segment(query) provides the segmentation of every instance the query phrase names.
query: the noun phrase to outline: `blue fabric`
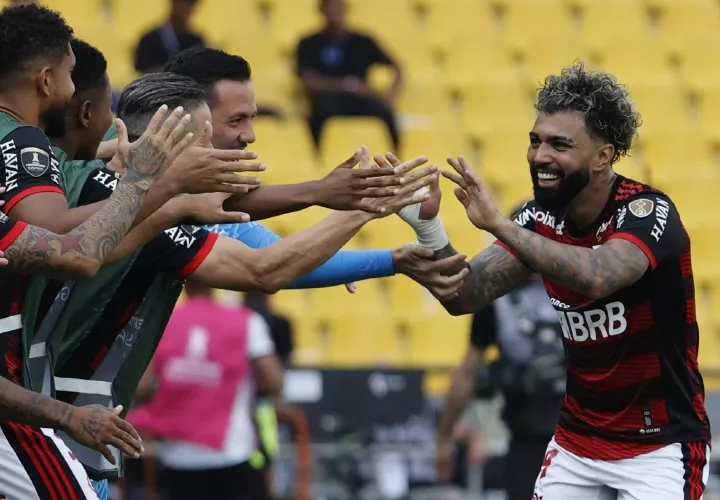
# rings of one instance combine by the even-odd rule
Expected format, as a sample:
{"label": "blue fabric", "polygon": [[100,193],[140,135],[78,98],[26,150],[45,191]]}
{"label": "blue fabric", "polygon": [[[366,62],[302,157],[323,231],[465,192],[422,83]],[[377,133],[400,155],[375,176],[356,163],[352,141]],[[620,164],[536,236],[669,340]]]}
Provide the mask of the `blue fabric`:
{"label": "blue fabric", "polygon": [[[391,276],[395,274],[391,250],[346,250],[338,252],[321,266],[289,285],[287,289],[300,289],[330,287],[361,280]],[[205,229],[242,242],[248,246],[255,249],[267,247],[282,238],[256,221],[245,223],[206,225]]]}
{"label": "blue fabric", "polygon": [[91,483],[97,493],[99,500],[108,500],[108,480],[96,481],[92,480]]}

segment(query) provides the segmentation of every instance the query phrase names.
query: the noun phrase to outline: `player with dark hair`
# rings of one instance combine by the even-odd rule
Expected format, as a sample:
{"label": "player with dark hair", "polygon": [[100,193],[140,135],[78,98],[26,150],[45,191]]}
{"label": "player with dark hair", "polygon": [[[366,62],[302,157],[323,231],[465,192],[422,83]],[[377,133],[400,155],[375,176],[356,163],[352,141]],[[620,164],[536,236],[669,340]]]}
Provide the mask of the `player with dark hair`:
{"label": "player with dark hair", "polygon": [[[55,136],[47,133],[52,142],[61,148],[64,156],[78,160],[91,160],[96,157],[100,141],[113,120],[111,108],[112,91],[107,71],[107,62],[104,56],[98,49],[79,39],[74,39],[71,43],[71,47],[76,57],[76,64],[72,71],[72,80],[75,86],[75,92],[67,107],[66,118],[66,129],[63,135]],[[65,158],[59,158],[60,163]]]}
{"label": "player with dark hair", "polygon": [[[567,358],[567,393],[555,435],[547,450],[533,498],[545,500],[701,498],[709,473],[710,424],[704,406],[704,385],[698,366],[698,331],[689,238],[674,204],[664,193],[614,172],[612,165],[629,151],[641,120],[625,88],[610,75],[588,70],[580,62],[545,80],[535,105],[538,113],[527,154],[535,197],[512,221],[500,215],[489,193],[464,159],[447,159],[455,171],[442,173],[458,185],[454,191],[475,226],[497,236],[497,242],[468,262],[470,273],[458,297],[447,299],[436,293],[448,311],[455,315],[477,311],[522,284],[532,272],[539,272],[560,319]],[[440,259],[456,252],[447,242],[435,255]]]}

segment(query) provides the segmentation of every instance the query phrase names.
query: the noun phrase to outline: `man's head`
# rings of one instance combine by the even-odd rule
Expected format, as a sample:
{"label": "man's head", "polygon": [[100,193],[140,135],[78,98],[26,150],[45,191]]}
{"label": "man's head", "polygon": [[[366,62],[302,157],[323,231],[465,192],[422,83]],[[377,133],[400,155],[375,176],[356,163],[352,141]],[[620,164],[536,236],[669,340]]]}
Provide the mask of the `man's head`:
{"label": "man's head", "polygon": [[324,18],[327,28],[334,30],[341,30],[345,28],[346,22],[346,16],[347,8],[345,0],[320,0],[320,11]]}
{"label": "man's head", "polygon": [[[107,62],[101,51],[81,40],[76,39],[71,42],[72,50],[76,57],[76,64],[72,72],[72,79],[75,86],[75,93],[67,108],[66,119],[66,132],[65,137],[77,145],[74,155],[74,160],[90,160],[96,157],[97,149],[105,133],[112,123],[113,117],[111,107],[112,91],[107,73]],[[49,134],[51,138],[60,139]]]}
{"label": "man's head", "polygon": [[155,73],[146,75],[130,83],[123,91],[120,97],[117,110],[118,117],[122,119],[127,128],[129,139],[133,141],[140,137],[147,127],[157,110],[164,104],[168,106],[170,112],[179,106],[183,107],[186,113],[190,113],[193,118],[189,130],[197,135],[201,132],[205,122],[213,120],[206,100],[206,93],[202,86],[189,78],[169,73]]}
{"label": "man's head", "polygon": [[203,47],[195,47],[175,54],[170,60],[164,71],[191,78],[205,88],[212,113],[213,136],[212,141],[214,147],[220,149],[245,149],[247,145],[256,141],[252,122],[257,113],[254,91],[251,81],[251,68],[247,61],[241,57],[228,54],[220,50]]}
{"label": "man's head", "polygon": [[[71,77],[71,72],[75,64],[75,58],[70,45],[73,36],[73,30],[58,13],[35,4],[5,8],[0,13],[0,95],[7,92],[23,92],[29,101],[23,104],[29,109],[37,110],[39,122],[48,132],[56,136],[62,136],[65,125],[65,109],[74,92],[74,87]],[[36,117],[24,117],[28,119]]]}
{"label": "man's head", "polygon": [[558,75],[548,77],[539,92],[535,106],[538,116],[530,136],[528,157],[536,202],[545,209],[560,209],[566,207],[584,188],[598,179],[607,179],[613,164],[630,149],[640,123],[640,116],[635,110],[625,87],[619,84],[612,75],[586,70],[581,62],[566,68]]}
{"label": "man's head", "polygon": [[175,23],[185,26],[188,25],[197,5],[198,0],[171,0],[171,20]]}

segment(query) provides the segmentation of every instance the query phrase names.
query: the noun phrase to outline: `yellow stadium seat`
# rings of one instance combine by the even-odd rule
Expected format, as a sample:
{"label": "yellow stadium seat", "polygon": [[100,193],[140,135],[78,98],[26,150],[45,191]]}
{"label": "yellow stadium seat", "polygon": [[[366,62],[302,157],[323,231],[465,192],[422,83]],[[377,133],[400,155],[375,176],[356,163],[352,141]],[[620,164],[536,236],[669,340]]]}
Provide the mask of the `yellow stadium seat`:
{"label": "yellow stadium seat", "polygon": [[301,38],[319,30],[323,26],[319,10],[319,3],[315,0],[288,0],[274,2],[270,9],[270,32],[280,48],[287,53],[294,53]]}
{"label": "yellow stadium seat", "polygon": [[505,133],[520,134],[525,139],[535,120],[535,114],[533,106],[533,93],[529,92],[527,88],[517,83],[513,84],[477,84],[465,91],[463,102],[463,122],[467,132],[474,138],[480,138]]}
{"label": "yellow stadium seat", "polygon": [[706,227],[713,224],[718,218],[712,207],[713,202],[720,196],[720,179],[716,175],[716,179],[703,179],[699,182],[687,177],[683,180],[676,180],[664,186],[660,186],[674,201],[686,225],[693,227]]}
{"label": "yellow stadium seat", "polygon": [[438,165],[442,169],[449,168],[446,162],[447,157],[466,156],[468,159],[471,155],[471,148],[465,137],[456,126],[443,127],[442,125],[434,125],[433,121],[429,126],[407,129],[403,131],[401,146],[402,153],[401,158],[406,159],[423,155],[428,156],[430,163]]}
{"label": "yellow stadium seat", "polygon": [[680,133],[667,130],[662,132],[648,133],[642,133],[638,142],[637,150],[644,163],[647,167],[653,182],[663,185],[679,180],[686,179],[690,176],[697,180],[713,176],[713,152],[708,141],[703,137],[691,132]]}
{"label": "yellow stadium seat", "polygon": [[498,85],[513,84],[521,75],[514,58],[508,48],[497,39],[490,38],[481,33],[475,37],[457,38],[453,44],[453,50],[449,51],[445,57],[445,71],[447,84],[455,91],[462,93],[481,84],[494,84]]}
{"label": "yellow stadium seat", "polygon": [[720,43],[716,42],[714,43],[698,44],[685,47],[679,55],[678,61],[681,80],[684,86],[699,92],[717,87],[720,80],[720,66],[713,64],[709,64],[709,61],[715,61],[720,60]]}
{"label": "yellow stadium seat", "polygon": [[383,154],[392,150],[389,133],[384,122],[377,118],[369,117],[332,117],[326,123],[322,134],[320,147],[326,169],[332,168],[351,156],[362,146],[366,145],[372,154]]}
{"label": "yellow stadium seat", "polygon": [[321,366],[325,364],[329,361],[328,351],[329,351],[322,327],[314,316],[305,313],[291,317],[293,332],[293,337],[294,347],[292,355],[293,359],[293,365],[298,366]]}
{"label": "yellow stadium seat", "polygon": [[[706,284],[715,287],[715,299],[717,299],[717,288],[720,276],[720,269],[718,266],[717,252],[720,245],[719,228],[717,224],[710,223],[706,225],[699,225],[689,229],[691,241],[691,246],[693,269],[695,279],[698,284]],[[678,205],[683,220],[687,220],[687,212],[684,212],[682,205]],[[700,287],[696,287],[699,292]]]}
{"label": "yellow stadium seat", "polygon": [[571,16],[571,8],[560,0],[500,0],[496,3],[500,15],[502,36],[518,49],[523,50],[531,46],[540,40],[551,38],[571,39],[574,33]]}
{"label": "yellow stadium seat", "polygon": [[378,314],[370,314],[355,316],[350,316],[322,322],[327,329],[327,336],[329,347],[329,361],[334,366],[360,366],[395,365],[403,362],[406,357],[406,351],[394,324]]}
{"label": "yellow stadium seat", "polygon": [[713,140],[720,140],[720,86],[703,90],[699,95],[698,124],[700,132],[705,136]]}
{"label": "yellow stadium seat", "polygon": [[311,301],[310,306],[318,317],[323,319],[344,318],[351,315],[360,316],[364,314],[379,313],[383,311],[386,305],[384,300],[385,293],[379,280],[365,280],[357,283],[357,292],[349,293],[343,285],[331,287],[313,289],[310,293]]}
{"label": "yellow stadium seat", "polygon": [[526,183],[529,179],[529,168],[527,158],[529,143],[528,133],[533,128],[533,122],[528,120],[524,124],[525,129],[521,129],[519,124],[516,130],[504,133],[500,132],[485,136],[480,143],[480,171],[484,180],[493,186],[499,187],[508,182],[521,181]]}
{"label": "yellow stadium seat", "polygon": [[416,366],[441,366],[454,367],[460,363],[467,349],[471,319],[470,315],[455,317],[449,316],[445,312],[433,317],[420,319],[409,323],[410,333],[410,340],[411,362]]}
{"label": "yellow stadium seat", "polygon": [[287,184],[312,180],[319,178],[322,173],[315,155],[307,125],[304,121],[291,119],[283,120],[273,118],[261,117],[255,120],[254,127],[257,141],[248,148],[259,153],[259,160],[267,164],[267,171],[260,176],[271,184]]}
{"label": "yellow stadium seat", "polygon": [[492,52],[489,46],[483,44],[482,36],[497,41],[498,31],[493,12],[488,2],[473,0],[454,0],[451,5],[446,1],[436,2],[428,6],[426,17],[426,33],[431,44],[437,49],[451,57],[456,50],[463,48],[463,40],[480,42],[472,48],[477,52]]}
{"label": "yellow stadium seat", "polygon": [[363,227],[359,236],[366,248],[395,248],[403,245],[407,243],[415,241],[414,234],[411,228],[397,216],[393,215],[381,219],[373,221]]}
{"label": "yellow stadium seat", "polygon": [[638,0],[604,0],[600,2],[593,0],[565,0],[579,15],[580,21],[579,25],[582,42],[588,50],[601,50],[609,42],[613,41],[619,34],[625,37],[624,42],[629,44],[635,41],[641,42],[650,38],[650,22],[648,9]]}
{"label": "yellow stadium seat", "polygon": [[[427,125],[434,127],[445,125],[452,121],[453,107],[449,92],[443,85],[434,84],[412,84],[403,89],[398,100],[397,110],[403,117],[403,122],[417,122],[420,126]],[[402,135],[404,141],[406,133]]]}
{"label": "yellow stadium seat", "polygon": [[278,313],[290,316],[302,315],[308,311],[312,305],[311,295],[309,290],[282,290],[271,297],[271,302],[273,309],[278,311]]}
{"label": "yellow stadium seat", "polygon": [[110,25],[110,12],[106,9],[103,0],[45,0],[41,3],[46,6],[61,13],[65,20],[74,30],[77,37],[94,44],[93,35],[98,35],[98,28],[103,28],[108,29]]}
{"label": "yellow stadium seat", "polygon": [[636,157],[635,152],[632,150],[626,157],[621,157],[617,163],[613,165],[613,170],[619,174],[639,182],[648,183],[654,182],[650,170],[643,165],[639,157]]}
{"label": "yellow stadium seat", "polygon": [[112,0],[113,24],[118,41],[129,48],[135,48],[142,35],[163,23],[167,18],[169,11],[170,2],[138,0]]}
{"label": "yellow stadium seat", "polygon": [[620,83],[631,85],[635,84],[648,85],[671,85],[674,80],[670,58],[659,43],[630,38],[622,40],[618,38],[606,43],[599,55],[601,64],[601,69],[614,75]]}
{"label": "yellow stadium seat", "polygon": [[442,312],[442,307],[430,293],[424,288],[407,277],[403,276],[396,276],[391,279],[387,280],[388,304],[390,308],[388,316],[403,319],[407,318],[432,316],[438,313]]}
{"label": "yellow stadium seat", "polygon": [[636,108],[642,116],[642,125],[640,129],[642,134],[661,132],[665,133],[676,132],[683,132],[689,130],[691,126],[691,108],[690,103],[684,91],[681,87],[674,85],[648,84],[647,85],[629,85],[629,92],[636,104]]}
{"label": "yellow stadium seat", "polygon": [[591,59],[589,54],[585,52],[583,46],[577,43],[573,37],[566,37],[550,36],[545,38],[538,39],[527,45],[522,51],[523,71],[524,81],[534,90],[540,88],[547,77],[551,75],[558,75],[565,68],[573,65],[575,61],[579,60],[589,63]]}
{"label": "yellow stadium seat", "polygon": [[700,48],[704,45],[720,41],[720,5],[714,0],[644,0],[647,4],[655,8],[660,15],[660,21],[655,35],[667,49],[673,51],[680,51],[689,46]]}
{"label": "yellow stadium seat", "polygon": [[229,39],[239,37],[246,38],[248,33],[256,34],[264,29],[260,6],[251,0],[204,0],[199,2],[191,21],[194,29],[201,33],[209,45],[226,50]]}

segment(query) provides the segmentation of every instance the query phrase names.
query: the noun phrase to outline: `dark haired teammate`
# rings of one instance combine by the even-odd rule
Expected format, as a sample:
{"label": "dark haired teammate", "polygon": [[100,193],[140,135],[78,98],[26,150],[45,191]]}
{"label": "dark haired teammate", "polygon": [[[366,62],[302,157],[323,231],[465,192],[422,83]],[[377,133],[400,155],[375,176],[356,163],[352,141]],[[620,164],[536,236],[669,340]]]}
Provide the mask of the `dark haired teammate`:
{"label": "dark haired teammate", "polygon": [[[626,91],[611,75],[588,71],[579,63],[546,80],[536,99],[537,119],[531,133],[528,156],[535,197],[513,221],[501,216],[487,190],[464,159],[447,159],[455,171],[443,173],[459,186],[454,190],[474,225],[495,235],[498,242],[469,261],[470,273],[458,297],[441,302],[454,316],[477,311],[517,287],[533,272],[540,273],[562,324],[568,366],[567,393],[554,438],[549,445],[535,488],[534,499],[550,500],[657,499],[701,499],[709,473],[710,426],[704,405],[704,386],[698,367],[698,332],[689,239],[674,203],[663,193],[614,172],[612,165],[629,150],[641,120]],[[438,259],[456,253],[450,244],[436,253]]]}

